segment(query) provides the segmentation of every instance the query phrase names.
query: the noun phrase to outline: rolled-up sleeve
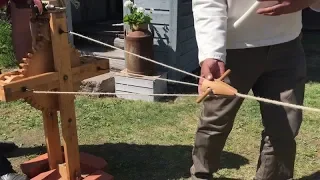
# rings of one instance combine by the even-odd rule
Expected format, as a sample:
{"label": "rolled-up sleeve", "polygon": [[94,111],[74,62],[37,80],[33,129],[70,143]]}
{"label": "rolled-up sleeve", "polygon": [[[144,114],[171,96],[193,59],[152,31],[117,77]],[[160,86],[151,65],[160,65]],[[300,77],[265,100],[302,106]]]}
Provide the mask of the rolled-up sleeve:
{"label": "rolled-up sleeve", "polygon": [[311,9],[317,12],[320,12],[320,0],[318,0],[318,1],[311,5],[310,8]]}
{"label": "rolled-up sleeve", "polygon": [[227,15],[227,4],[226,0],[193,0],[192,5],[194,20],[194,25],[197,43],[198,49],[199,66],[203,61],[208,58],[213,58],[225,62],[226,60],[226,42],[227,20],[228,16]]}

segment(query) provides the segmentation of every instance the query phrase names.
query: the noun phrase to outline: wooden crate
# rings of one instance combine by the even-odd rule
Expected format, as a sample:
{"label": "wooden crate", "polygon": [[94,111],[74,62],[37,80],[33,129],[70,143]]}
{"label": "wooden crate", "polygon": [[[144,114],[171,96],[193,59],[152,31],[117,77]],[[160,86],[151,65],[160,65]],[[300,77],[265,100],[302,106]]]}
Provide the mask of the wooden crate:
{"label": "wooden crate", "polygon": [[[126,69],[115,75],[115,92],[118,93],[129,93],[150,94],[160,94],[167,93],[167,82],[156,78],[167,78],[167,73],[159,73],[158,75],[152,76],[136,77],[127,75],[126,73]],[[118,99],[119,98],[134,100],[140,100],[150,102],[158,101],[163,97],[157,96],[152,96],[138,95],[132,94],[134,95],[117,95]]]}

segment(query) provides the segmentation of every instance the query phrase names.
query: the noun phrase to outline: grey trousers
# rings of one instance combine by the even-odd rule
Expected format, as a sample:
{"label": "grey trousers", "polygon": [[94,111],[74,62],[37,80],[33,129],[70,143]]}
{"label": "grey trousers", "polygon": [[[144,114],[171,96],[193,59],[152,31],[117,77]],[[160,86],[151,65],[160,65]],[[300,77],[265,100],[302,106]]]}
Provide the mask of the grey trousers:
{"label": "grey trousers", "polygon": [[[305,56],[301,42],[301,37],[295,38],[295,40],[281,44],[270,46],[256,48],[229,50],[227,60],[226,67],[231,70],[230,78],[225,79],[226,82],[237,89],[241,93],[247,94],[251,89],[256,96],[302,105],[304,98],[304,93],[306,77],[306,67]],[[259,161],[257,163],[256,180],[286,180],[293,179],[294,165],[296,153],[296,145],[295,138],[299,131],[302,120],[302,111],[263,103],[260,103],[260,111],[264,128],[261,134],[261,144]],[[203,103],[203,107],[200,115],[198,127],[196,132],[194,148],[192,153],[193,165],[191,168],[191,176],[193,180],[212,179],[212,174],[219,169],[220,156],[225,144],[227,138],[232,129],[235,117],[244,99],[237,98],[208,97]]]}

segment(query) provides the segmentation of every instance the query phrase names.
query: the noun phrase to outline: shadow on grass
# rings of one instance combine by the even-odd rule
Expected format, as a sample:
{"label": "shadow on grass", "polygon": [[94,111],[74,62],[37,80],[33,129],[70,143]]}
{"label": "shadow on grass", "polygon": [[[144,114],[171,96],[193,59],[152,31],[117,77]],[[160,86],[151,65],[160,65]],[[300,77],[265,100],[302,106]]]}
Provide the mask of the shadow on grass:
{"label": "shadow on grass", "polygon": [[[108,163],[108,167],[107,172],[115,176],[115,179],[128,180],[154,179],[155,180],[189,178],[189,170],[192,164],[191,154],[192,150],[192,146],[178,145],[167,146],[161,145],[145,145],[127,144],[124,143],[120,144],[112,144],[90,145],[80,145],[80,151],[92,154],[104,158]],[[221,168],[226,169],[238,169],[242,166],[249,163],[248,159],[239,155],[228,152],[223,152]],[[13,152],[10,156],[15,157],[30,155],[35,155],[45,153],[46,151],[45,147],[32,147],[28,148],[20,148]]]}
{"label": "shadow on grass", "polygon": [[320,180],[320,171],[318,171],[310,175],[297,179],[295,180]]}

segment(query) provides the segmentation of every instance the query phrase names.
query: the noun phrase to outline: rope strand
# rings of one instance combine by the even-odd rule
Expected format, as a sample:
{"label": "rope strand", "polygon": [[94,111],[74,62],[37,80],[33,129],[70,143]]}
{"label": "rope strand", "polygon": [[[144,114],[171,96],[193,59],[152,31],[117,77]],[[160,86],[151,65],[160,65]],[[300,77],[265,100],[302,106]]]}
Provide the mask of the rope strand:
{"label": "rope strand", "polygon": [[150,94],[128,93],[117,93],[105,92],[107,93],[99,92],[66,92],[48,91],[33,91],[33,93],[38,94],[56,94],[73,95],[130,95],[147,96],[160,96],[177,97],[195,97],[199,95],[197,94]]}
{"label": "rope strand", "polygon": [[[107,93],[99,92],[66,92],[46,91],[33,91],[33,93],[38,94],[55,94],[74,95],[128,95],[147,96],[153,96],[172,97],[197,97],[200,95],[196,94],[149,94],[129,93],[117,93],[105,92]],[[256,100],[262,102],[276,105],[281,106],[297,109],[303,110],[316,112],[320,112],[320,109],[307,107],[293,104],[282,102],[277,101],[259,97],[256,97],[239,93],[236,93],[236,97],[237,96],[244,99],[249,99]]]}
{"label": "rope strand", "polygon": [[281,106],[283,106],[296,109],[305,110],[309,111],[320,112],[320,109],[307,107],[293,104],[277,101],[264,98],[252,96],[238,93],[236,93],[237,96],[241,98],[248,99],[256,100],[262,102],[271,104]]}
{"label": "rope strand", "polygon": [[122,49],[108,44],[102,42],[88,37],[71,31],[69,31],[69,33],[80,37],[105,46],[122,51],[129,54],[136,56],[140,58],[154,63],[170,69],[172,69],[179,72],[192,76],[196,78],[201,79],[202,77],[196,75],[171,66],[161,63],[156,61],[139,55]]}
{"label": "rope strand", "polygon": [[[173,70],[184,73],[184,74],[192,76],[199,79],[202,79],[203,77],[198,76],[188,72],[156,61],[136,54],[132,53],[108,44],[102,42],[85,36],[77,33],[73,32],[70,31],[69,33],[80,37],[114,49],[117,49],[126,53],[136,56],[140,58],[154,63]],[[306,110],[311,111],[320,112],[320,109],[315,108],[311,108],[303,106],[296,105],[268,99],[264,98],[247,95],[238,93],[234,94],[241,98],[247,99],[251,99],[271,104],[288,107],[296,109]],[[95,95],[93,94],[106,95],[121,95],[119,94],[128,95],[136,95],[155,96],[190,96],[195,97],[193,96],[198,96],[198,94],[146,94],[124,93],[98,93],[76,92],[61,92],[39,91],[34,91],[34,93],[45,93],[66,94],[88,94]],[[180,81],[167,80],[165,81],[169,81],[177,83],[182,83],[194,86],[194,85],[199,86],[191,83],[187,83]]]}

